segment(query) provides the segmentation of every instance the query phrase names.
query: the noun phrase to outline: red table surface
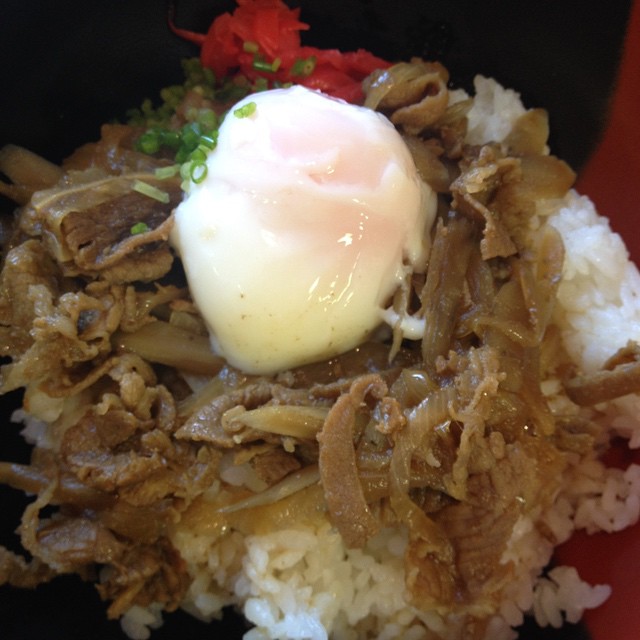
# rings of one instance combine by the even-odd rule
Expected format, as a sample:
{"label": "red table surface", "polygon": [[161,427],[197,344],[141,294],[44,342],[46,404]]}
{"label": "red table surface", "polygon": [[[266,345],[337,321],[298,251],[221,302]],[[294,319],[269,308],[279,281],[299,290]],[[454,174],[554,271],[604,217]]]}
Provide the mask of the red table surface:
{"label": "red table surface", "polygon": [[[591,198],[601,214],[610,217],[613,229],[622,235],[636,264],[640,264],[640,206],[637,195],[640,190],[640,0],[636,0],[632,9],[617,83],[610,109],[608,125],[598,147],[578,178],[577,189]],[[640,633],[640,523],[622,532],[611,535],[603,534],[591,535],[579,534],[557,551],[558,562],[576,565],[582,577],[593,584],[604,583],[612,585],[614,593],[601,608],[586,612],[585,618],[593,640],[639,640]],[[640,463],[640,451],[621,456],[620,464]]]}

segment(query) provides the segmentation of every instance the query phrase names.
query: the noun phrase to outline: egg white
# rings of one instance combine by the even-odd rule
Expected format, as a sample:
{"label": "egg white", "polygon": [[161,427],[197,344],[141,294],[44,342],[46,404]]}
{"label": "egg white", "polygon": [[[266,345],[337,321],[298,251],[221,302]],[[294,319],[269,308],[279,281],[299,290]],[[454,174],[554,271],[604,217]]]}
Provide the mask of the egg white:
{"label": "egg white", "polygon": [[175,212],[175,226],[171,240],[183,260],[191,293],[210,330],[213,349],[233,365],[249,373],[267,374],[336,355],[360,344],[381,322],[381,312],[408,269],[423,268],[429,248],[425,230],[433,224],[437,196],[421,181],[407,147],[391,123],[377,112],[330,98],[318,92],[298,86],[253,94],[236,105],[240,108],[252,101],[257,107],[249,117],[228,115],[220,128],[218,144],[207,160],[207,178],[193,188]]}

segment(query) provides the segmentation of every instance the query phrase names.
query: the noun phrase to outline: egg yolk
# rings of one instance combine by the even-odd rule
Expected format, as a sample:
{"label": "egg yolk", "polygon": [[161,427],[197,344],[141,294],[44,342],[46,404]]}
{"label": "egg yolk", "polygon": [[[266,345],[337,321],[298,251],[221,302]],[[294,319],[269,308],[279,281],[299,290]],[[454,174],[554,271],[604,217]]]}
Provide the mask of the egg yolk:
{"label": "egg yolk", "polygon": [[[237,104],[239,117],[229,112],[220,129],[217,148],[208,155],[206,179],[194,186],[176,211],[172,243],[182,258],[192,296],[210,331],[213,349],[235,367],[250,373],[268,374],[336,355],[359,345],[380,325],[384,308],[408,270],[423,269],[428,251],[428,231],[435,215],[436,196],[420,179],[410,154],[400,135],[385,117],[369,109],[343,102],[297,86],[254,94]],[[252,101],[256,108],[241,110]]]}

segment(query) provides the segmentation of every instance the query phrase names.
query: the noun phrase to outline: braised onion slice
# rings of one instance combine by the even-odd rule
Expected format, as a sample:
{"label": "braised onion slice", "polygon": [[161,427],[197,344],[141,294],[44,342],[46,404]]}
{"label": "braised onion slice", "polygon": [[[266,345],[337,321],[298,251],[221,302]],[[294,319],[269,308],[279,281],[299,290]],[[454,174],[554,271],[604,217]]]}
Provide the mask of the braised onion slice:
{"label": "braised onion slice", "polygon": [[215,375],[225,364],[224,360],[212,352],[208,337],[191,332],[163,321],[158,320],[144,325],[132,333],[116,332],[112,339],[114,346],[118,349],[134,352],[149,361],[175,367],[176,369],[198,374]]}

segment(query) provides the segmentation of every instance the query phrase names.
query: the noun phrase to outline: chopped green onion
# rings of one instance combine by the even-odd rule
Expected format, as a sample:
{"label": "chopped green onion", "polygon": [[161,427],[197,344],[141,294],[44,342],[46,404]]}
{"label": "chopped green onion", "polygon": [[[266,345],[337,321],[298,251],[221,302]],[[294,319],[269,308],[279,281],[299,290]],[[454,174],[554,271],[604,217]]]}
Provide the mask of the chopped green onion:
{"label": "chopped green onion", "polygon": [[130,234],[133,235],[138,235],[146,232],[150,230],[149,229],[148,225],[144,222],[139,222],[135,224],[130,228]]}
{"label": "chopped green onion", "polygon": [[265,60],[258,57],[255,57],[252,65],[254,70],[258,71],[267,72],[271,72],[271,64]]}
{"label": "chopped green onion", "polygon": [[193,106],[189,107],[185,110],[184,115],[185,119],[190,122],[193,122],[198,120],[199,109],[196,107]]}
{"label": "chopped green onion", "polygon": [[212,150],[216,147],[217,143],[217,138],[218,136],[217,131],[210,135],[203,134],[200,138],[198,148],[204,148],[202,149]]}
{"label": "chopped green onion", "polygon": [[261,72],[273,73],[277,71],[281,64],[281,59],[277,58],[272,62],[266,61],[262,55],[256,54],[254,57],[252,65],[254,70]]}
{"label": "chopped green onion", "polygon": [[216,91],[216,97],[218,101],[224,103],[228,102],[232,103],[240,100],[246,96],[249,92],[250,86],[243,75],[240,77],[228,80],[221,88]]}
{"label": "chopped green onion", "polygon": [[192,122],[183,126],[181,134],[181,141],[183,146],[193,148],[197,146],[199,138],[202,133],[201,128],[198,122]]}
{"label": "chopped green onion", "polygon": [[254,91],[257,92],[268,90],[268,82],[266,78],[262,77],[258,77],[255,82],[254,85]]}
{"label": "chopped green onion", "polygon": [[181,164],[187,161],[189,154],[189,153],[188,149],[184,148],[180,148],[176,154],[175,159],[179,164]]}
{"label": "chopped green onion", "polygon": [[149,130],[140,136],[137,142],[137,148],[144,153],[150,155],[156,153],[160,148],[160,140],[158,135],[154,130]]}
{"label": "chopped green onion", "polygon": [[165,104],[165,111],[171,109],[175,110],[183,100],[186,92],[184,87],[176,85],[174,85],[160,90],[160,96]]}
{"label": "chopped green onion", "polygon": [[211,109],[202,108],[198,110],[197,120],[201,125],[204,130],[215,130],[218,126],[218,117],[215,111]]}
{"label": "chopped green onion", "polygon": [[194,161],[191,165],[190,172],[189,174],[191,179],[195,184],[199,184],[203,182],[207,176],[208,168],[204,162],[200,163]]}
{"label": "chopped green onion", "polygon": [[259,47],[257,43],[252,41],[245,41],[243,44],[243,51],[249,53],[258,53],[259,49]]}
{"label": "chopped green onion", "polygon": [[207,156],[206,151],[198,147],[191,153],[190,158],[194,163],[199,164],[204,164]]}
{"label": "chopped green onion", "polygon": [[315,56],[311,56],[305,59],[303,58],[297,59],[292,67],[291,74],[295,76],[308,76],[314,71],[316,64],[317,60]]}
{"label": "chopped green onion", "polygon": [[178,132],[165,129],[158,130],[158,134],[161,146],[169,147],[170,149],[175,150],[179,147],[180,141],[180,137]]}
{"label": "chopped green onion", "polygon": [[215,76],[212,69],[203,67],[199,65],[199,69],[202,76],[202,82],[207,88],[212,87],[215,83]]}
{"label": "chopped green onion", "polygon": [[257,106],[255,102],[251,101],[234,110],[233,115],[238,118],[245,118],[251,116],[256,110]]}
{"label": "chopped green onion", "polygon": [[168,193],[157,188],[141,180],[135,179],[132,185],[133,190],[164,204],[169,203],[170,197]]}
{"label": "chopped green onion", "polygon": [[[232,81],[228,80],[217,83],[213,71],[208,68],[203,68],[198,58],[182,60],[184,76],[184,81],[182,85],[174,85],[160,90],[160,96],[163,102],[156,108],[150,99],[144,100],[140,108],[129,110],[127,114],[129,123],[138,126],[143,126],[148,129],[153,127],[170,128],[172,119],[188,91],[193,91],[198,93],[206,99],[221,102],[227,101],[229,93],[233,93],[233,97],[237,100],[246,95],[246,88],[242,89],[232,86]],[[197,119],[202,119],[199,114]],[[209,127],[208,122],[205,126]]]}
{"label": "chopped green onion", "polygon": [[173,165],[167,166],[157,168],[154,173],[155,177],[161,180],[167,179],[175,176],[179,173],[180,166],[177,164]]}

